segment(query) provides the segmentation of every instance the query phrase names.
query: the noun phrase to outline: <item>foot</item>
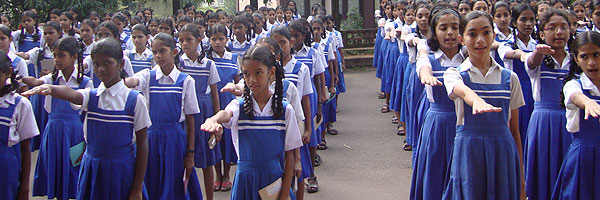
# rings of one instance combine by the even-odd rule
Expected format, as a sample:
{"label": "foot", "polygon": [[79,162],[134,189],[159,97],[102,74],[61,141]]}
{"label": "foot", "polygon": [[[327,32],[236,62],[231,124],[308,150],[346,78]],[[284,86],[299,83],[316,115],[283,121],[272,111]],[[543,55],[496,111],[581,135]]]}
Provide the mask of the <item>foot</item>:
{"label": "foot", "polygon": [[327,143],[323,138],[320,143],[319,145],[318,143],[317,150],[325,150],[329,147],[327,147]]}
{"label": "foot", "polygon": [[390,112],[389,106],[386,104],[385,103],[381,109],[381,113],[385,113]]}
{"label": "foot", "polygon": [[392,118],[391,122],[393,123],[391,124],[398,124],[399,122],[399,120],[397,116],[395,114]]}
{"label": "foot", "polygon": [[314,193],[318,192],[319,188],[318,187],[318,182],[316,176],[313,176],[308,178],[307,188],[307,192],[310,193]]}
{"label": "foot", "polygon": [[221,183],[221,190],[219,191],[230,191],[232,187],[232,183],[228,181],[229,182],[225,182]]}
{"label": "foot", "polygon": [[403,150],[408,151],[412,151],[412,146],[405,143],[403,146]]}
{"label": "foot", "polygon": [[385,99],[386,97],[385,93],[382,92],[378,94],[378,99]]}
{"label": "foot", "polygon": [[216,182],[215,180],[214,185],[213,191],[220,191],[221,189],[221,182]]}
{"label": "foot", "polygon": [[397,135],[401,135],[400,136],[406,135],[406,134],[405,130],[403,126],[399,126],[398,129]]}
{"label": "foot", "polygon": [[331,135],[338,135],[338,131],[333,127],[333,124],[329,124],[327,127],[327,133],[329,133]]}
{"label": "foot", "polygon": [[320,155],[317,154],[315,157],[314,167],[315,165],[315,167],[320,166],[320,165],[322,161],[322,160],[320,156]]}

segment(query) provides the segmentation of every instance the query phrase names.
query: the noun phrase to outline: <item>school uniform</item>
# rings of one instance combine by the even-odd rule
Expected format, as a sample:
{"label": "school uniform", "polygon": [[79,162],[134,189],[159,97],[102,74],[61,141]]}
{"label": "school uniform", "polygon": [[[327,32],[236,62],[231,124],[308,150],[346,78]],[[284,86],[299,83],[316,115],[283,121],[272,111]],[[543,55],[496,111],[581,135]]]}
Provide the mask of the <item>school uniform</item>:
{"label": "school uniform", "polygon": [[[421,130],[418,148],[413,150],[417,152],[416,154],[413,170],[410,199],[441,199],[445,185],[444,179],[447,175],[447,167],[450,163],[452,149],[456,132],[456,115],[453,101],[449,99],[444,86],[435,86],[425,85],[425,89],[427,98],[430,103],[430,108],[426,113],[425,119]],[[430,52],[428,56],[421,56],[417,62],[417,73],[419,74],[422,67],[427,66],[431,67],[432,75],[442,82],[444,81],[443,74],[447,69],[458,67],[465,59],[464,52],[460,51],[450,59],[444,54],[442,50],[438,49],[437,51]]]}
{"label": "school uniform", "polygon": [[[386,57],[385,57],[387,53],[389,44],[390,44],[390,40],[386,39],[385,40],[385,36],[389,27],[392,22],[392,19],[385,19],[385,22],[383,28],[382,26],[381,37],[382,35],[379,53],[377,58],[373,59],[378,59],[377,63],[377,67],[376,76],[381,79],[382,79],[383,82],[383,76],[385,76],[385,63]],[[381,83],[380,92],[384,92],[385,85]]]}
{"label": "school uniform", "polygon": [[139,53],[134,49],[135,50],[129,51],[124,51],[125,55],[129,58],[133,72],[136,73],[145,69],[152,69],[152,68],[156,63],[154,62],[153,55],[152,51],[150,49],[146,48],[143,52]]}
{"label": "school uniform", "polygon": [[597,133],[600,128],[600,124],[597,119],[591,116],[586,120],[584,119],[585,115],[584,111],[576,106],[571,100],[572,95],[577,92],[585,94],[589,98],[600,104],[600,92],[587,75],[582,74],[580,80],[572,80],[566,83],[563,90],[565,97],[566,113],[567,121],[566,128],[573,136],[573,140],[568,151],[565,155],[556,183],[553,187],[552,199],[597,199],[600,195],[600,185],[597,181],[599,178],[600,155],[599,150],[600,138]]}
{"label": "school uniform", "polygon": [[294,14],[292,17],[292,20],[300,19],[302,17],[298,14]]}
{"label": "school uniform", "polygon": [[[275,118],[271,109],[271,104],[274,103],[271,97],[262,110],[253,98],[253,119],[246,115],[244,111],[244,100],[240,98],[231,101],[225,109],[233,114],[228,123],[223,123],[224,127],[231,129],[235,148],[239,158],[233,186],[232,190],[231,199],[261,199],[258,191],[283,176],[283,171],[284,167],[279,163],[283,152],[290,151],[302,146],[301,136],[297,124],[293,108],[284,101],[285,115]],[[295,200],[295,195],[290,190],[290,198]],[[264,125],[269,122],[269,126]]]}
{"label": "school uniform", "polygon": [[91,44],[85,46],[85,48],[82,54],[83,55],[83,59],[84,58],[90,55],[94,45],[95,45],[95,44],[94,40]]}
{"label": "school uniform", "polygon": [[[215,63],[220,79],[220,80],[217,84],[218,91],[220,104],[220,110],[225,109],[227,103],[235,99],[235,96],[227,92],[223,93],[219,91],[228,83],[233,83],[236,76],[238,76],[241,72],[238,61],[238,54],[233,53],[226,50],[221,58],[217,53],[213,52],[212,55],[212,59]],[[237,156],[235,153],[232,141],[231,135],[231,131],[228,129],[224,129],[223,137],[220,143],[220,148],[219,150],[222,158],[225,163],[235,164],[237,161]]]}
{"label": "school uniform", "polygon": [[560,106],[560,92],[564,84],[563,80],[568,73],[571,61],[569,54],[563,60],[561,66],[552,56],[552,59],[555,65],[555,69],[551,69],[543,63],[534,69],[529,69],[526,62],[525,65],[532,84],[532,94],[535,102],[528,129],[526,140],[524,165],[525,169],[525,187],[528,197],[534,199],[548,199],[558,176],[560,166],[572,140],[572,136],[566,131],[566,124],[565,109]]}
{"label": "school uniform", "polygon": [[[324,72],[325,80],[325,84],[327,88],[336,88],[338,85],[331,85],[331,80],[335,74],[331,74],[327,68],[336,66],[329,66],[328,63],[330,61],[337,62],[334,52],[335,44],[335,38],[330,35],[324,39],[322,39],[320,43],[313,43],[313,46],[318,49],[324,55],[325,59],[326,66]],[[323,103],[322,110],[323,122],[320,127],[320,132],[326,131],[326,124],[332,122],[337,122],[336,113],[336,102],[335,97],[332,98],[327,100]],[[329,94],[328,90],[326,94]],[[316,141],[320,143],[320,140]]]}
{"label": "school uniform", "polygon": [[21,168],[20,142],[34,137],[40,134],[37,127],[30,125],[36,123],[31,104],[27,99],[15,93],[12,92],[0,97],[0,169],[3,173],[4,177],[0,181],[0,190],[3,191],[0,197],[3,199],[17,199],[19,192],[21,173],[30,173],[29,171],[23,172]]}
{"label": "school uniform", "polygon": [[[416,64],[418,51],[423,49],[429,52],[427,42],[422,37],[417,46],[409,46],[408,50],[409,54],[409,63],[407,67],[410,71],[409,77],[407,82],[406,91],[406,111],[405,118],[406,125],[405,130],[407,137],[407,144],[412,146],[413,149],[417,149],[420,130],[423,118],[419,118],[419,116],[423,117],[430,101],[425,100],[424,86],[421,82],[416,72]],[[412,40],[420,36],[415,33],[411,33],[406,37],[406,41],[410,44]],[[413,152],[413,157],[417,155]]]}
{"label": "school uniform", "polygon": [[199,168],[206,168],[215,165],[217,160],[221,159],[221,154],[215,154],[215,150],[208,148],[208,142],[211,134],[200,129],[200,126],[204,123],[206,119],[212,117],[214,113],[210,85],[219,83],[220,79],[215,62],[205,57],[200,60],[192,60],[185,54],[183,54],[180,59],[180,67],[184,73],[189,74],[195,81],[196,95],[199,108],[201,112],[194,115],[195,129],[195,152],[194,156],[195,160],[195,166]]}
{"label": "school uniform", "polygon": [[383,29],[386,20],[384,19],[379,19],[378,22],[378,27],[375,41],[373,59],[373,67],[377,68],[376,72],[376,76],[377,78],[381,78],[381,70],[379,67],[379,58],[382,51],[382,47],[381,46],[382,40],[384,40],[384,35],[385,33]]}
{"label": "school uniform", "polygon": [[[73,109],[68,101],[49,96],[45,96],[44,108],[48,114],[48,121],[43,133],[33,184],[33,196],[46,196],[50,199],[56,198],[61,199],[71,198],[76,198],[79,166],[73,166],[69,158],[70,152],[70,148],[83,142],[83,126],[80,114],[81,114],[81,109]],[[67,82],[61,70],[54,81],[51,73],[40,78],[45,84],[60,85],[65,85],[74,89],[92,88],[92,83],[88,77],[84,77],[81,83],[77,83],[78,70],[76,65]]]}
{"label": "school uniform", "polygon": [[[12,34],[12,40],[14,44],[15,48],[15,52],[26,52],[36,47],[42,47],[45,43],[43,36],[43,31],[42,29],[38,27],[36,32],[34,29],[35,32],[31,34],[29,33],[25,30],[21,30],[13,31]],[[38,37],[39,37],[37,41],[34,40],[34,35],[36,35],[37,33]],[[24,38],[22,43],[19,41],[22,36]]]}
{"label": "school uniform", "polygon": [[[416,52],[412,51],[409,51],[408,44],[405,37],[405,40],[401,40],[403,45],[398,61],[399,64],[402,68],[402,80],[400,90],[401,95],[400,102],[398,100],[394,101],[400,106],[400,117],[399,121],[405,122],[407,121],[408,109],[407,105],[408,99],[407,100],[408,93],[409,79],[411,74],[411,70],[414,66],[410,64],[410,58],[414,53],[416,57]],[[402,33],[407,33],[407,36],[409,36],[416,31],[416,23],[411,24],[405,24],[402,29]],[[407,143],[410,144],[411,135],[407,134]],[[416,58],[414,62],[416,65]]]}
{"label": "school uniform", "polygon": [[[42,135],[34,137],[31,141],[31,151],[39,150],[45,127],[48,120],[48,114],[44,108],[45,95],[34,95],[29,97],[29,99],[32,105],[37,124],[39,130]],[[29,55],[30,64],[28,64],[28,71],[30,76],[38,78],[42,75],[40,72],[42,68],[41,61],[46,60],[50,60],[54,59],[53,54],[51,50],[48,46],[45,46],[41,48],[34,48],[25,53]],[[42,58],[39,57],[42,56]]]}
{"label": "school uniform", "polygon": [[397,39],[392,37],[392,31],[395,32],[395,30],[398,26],[402,26],[402,22],[389,21],[385,26],[385,32],[390,35],[390,39],[383,42],[388,42],[388,46],[383,55],[383,60],[381,84],[383,89],[383,92],[387,93],[391,93],[393,80],[393,75],[395,74],[397,57],[399,57],[399,51]]}
{"label": "school uniform", "polygon": [[[79,173],[79,181],[77,185],[77,199],[127,199],[132,188],[136,167],[136,145],[135,132],[139,131],[150,126],[151,122],[145,99],[139,91],[132,90],[126,87],[123,80],[108,88],[102,82],[97,89],[81,89],[76,91],[83,97],[81,109],[87,112],[83,127],[86,149],[81,161],[81,169]],[[143,196],[147,199],[148,195],[143,187]]]}
{"label": "school uniform", "polygon": [[[319,51],[314,48],[303,45],[304,46],[293,55],[297,60],[297,61],[307,65],[309,70],[311,74],[312,86],[314,91],[317,91],[315,87],[314,81],[315,75],[317,75],[325,72],[326,63],[323,56]],[[318,94],[316,93],[309,94],[309,96],[311,107],[311,120],[315,118],[317,113],[318,105]],[[320,141],[321,134],[317,130],[313,122],[311,125],[312,134],[311,139],[309,146],[312,147],[316,147]]]}
{"label": "school uniform", "polygon": [[130,34],[127,34],[124,30],[123,33],[122,31],[120,35],[119,38],[120,36],[121,46],[123,51],[128,49],[127,44],[128,42],[131,38]]}
{"label": "school uniform", "polygon": [[195,199],[201,199],[201,192],[195,171],[194,169],[190,175],[188,188],[189,194],[184,193],[183,177],[185,168],[183,164],[186,153],[187,145],[187,135],[183,128],[183,123],[186,115],[193,115],[200,112],[196,96],[194,79],[187,74],[180,72],[175,66],[170,73],[166,76],[159,67],[155,70],[144,70],[135,74],[134,77],[138,78],[139,83],[136,89],[140,90],[145,96],[149,109],[149,113],[152,124],[148,129],[148,141],[149,147],[148,162],[148,166],[146,171],[145,182],[150,199],[182,199],[186,198]]}
{"label": "school uniform", "polygon": [[[496,41],[501,43],[505,42],[509,43],[513,43],[514,42],[514,38],[513,29],[509,27],[510,32],[508,35],[504,35],[498,28],[496,24],[494,24],[495,40]],[[504,65],[504,61],[503,57],[500,56],[499,51],[501,51],[497,49],[495,50],[491,49],[490,54],[494,56],[495,61],[501,65],[502,67],[506,67]]]}
{"label": "school uniform", "polygon": [[252,46],[254,45],[252,41],[253,40],[248,40],[241,42],[239,42],[234,36],[234,39],[229,41],[227,44],[227,46],[231,52],[241,56],[243,56],[248,49]]}
{"label": "school uniform", "polygon": [[[90,56],[84,58],[83,63],[88,66],[84,69],[84,74],[92,79],[94,88],[96,88],[100,85],[101,81],[99,79],[94,73],[93,69],[94,67],[92,59],[90,54]],[[128,78],[134,75],[134,73],[132,65],[130,60],[128,56],[124,55],[123,58],[124,63],[123,64],[123,70],[126,74]]]}
{"label": "school uniform", "polygon": [[345,93],[346,91],[346,86],[345,81],[342,64],[342,59],[340,49],[344,48],[343,39],[342,34],[338,31],[334,29],[333,30],[332,32],[336,39],[337,40],[333,40],[336,48],[334,48],[335,54],[337,55],[338,69],[338,81],[337,88],[339,93]]}
{"label": "school uniform", "polygon": [[256,44],[256,43],[259,39],[269,37],[270,35],[270,33],[266,30],[264,28],[260,34],[255,34],[255,36],[256,37],[252,38],[251,42],[252,44]]}
{"label": "school uniform", "polygon": [[210,44],[209,39],[205,34],[204,37],[202,39],[201,44],[198,45],[196,49],[196,51],[201,52],[203,52],[203,50],[206,54],[206,51],[210,48]]}
{"label": "school uniform", "polygon": [[[517,75],[493,62],[491,67],[485,75],[472,65],[469,57],[457,68],[449,68],[444,74],[444,84],[450,99],[454,100],[457,119],[456,124],[457,126],[447,185],[442,199],[520,199],[520,164],[518,151],[508,126],[511,110],[519,108],[524,102]],[[501,112],[484,113],[476,115],[472,115],[472,108],[454,94],[453,89],[458,84],[463,84],[470,88],[489,104],[503,108]]]}

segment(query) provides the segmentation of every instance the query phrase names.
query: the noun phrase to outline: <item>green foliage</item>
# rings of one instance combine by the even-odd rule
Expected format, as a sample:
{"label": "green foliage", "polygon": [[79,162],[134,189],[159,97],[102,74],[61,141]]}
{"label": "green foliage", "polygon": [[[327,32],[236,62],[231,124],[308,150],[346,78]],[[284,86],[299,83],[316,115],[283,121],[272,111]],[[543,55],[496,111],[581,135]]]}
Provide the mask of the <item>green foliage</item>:
{"label": "green foliage", "polygon": [[353,30],[362,29],[363,27],[363,23],[364,19],[360,14],[358,8],[353,8],[348,12],[347,17],[347,19],[343,20],[340,26],[341,30]]}
{"label": "green foliage", "polygon": [[221,8],[229,14],[235,14],[237,12],[236,1],[234,0],[224,0],[224,6],[225,7]]}
{"label": "green foliage", "polygon": [[20,23],[20,16],[23,11],[24,13],[24,2],[21,0],[4,0],[0,1],[0,11],[4,14],[8,14],[10,18],[9,18],[11,22],[11,28],[15,29],[17,28],[19,23]]}

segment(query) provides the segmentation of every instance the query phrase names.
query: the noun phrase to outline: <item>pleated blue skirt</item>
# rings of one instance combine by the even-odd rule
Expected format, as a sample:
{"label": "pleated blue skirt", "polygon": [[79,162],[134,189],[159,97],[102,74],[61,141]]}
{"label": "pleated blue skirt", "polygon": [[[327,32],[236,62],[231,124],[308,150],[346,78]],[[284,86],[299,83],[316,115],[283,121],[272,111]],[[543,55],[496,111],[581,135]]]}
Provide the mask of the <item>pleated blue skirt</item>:
{"label": "pleated blue skirt", "polygon": [[414,166],[411,187],[410,199],[441,199],[445,185],[448,167],[450,165],[452,149],[454,142],[454,138],[456,134],[456,126],[454,122],[456,121],[456,114],[453,106],[440,106],[432,103],[427,113],[421,134]]}
{"label": "pleated blue skirt", "polygon": [[[600,183],[597,181],[600,180],[600,141],[582,140],[578,138],[574,139],[567,152],[563,161],[552,195],[552,199],[565,199],[569,200],[590,199],[600,199]],[[588,120],[598,120],[598,118],[592,118]]]}
{"label": "pleated blue skirt", "polygon": [[199,107],[201,112],[194,115],[195,129],[195,152],[194,157],[195,163],[195,167],[200,168],[206,168],[215,165],[217,160],[220,160],[220,154],[216,156],[214,149],[209,149],[208,142],[211,134],[201,130],[200,128],[207,118],[210,118],[213,114],[213,109],[211,100],[209,95],[205,95],[204,94],[205,98],[200,98],[198,102]]}
{"label": "pleated blue skirt", "polygon": [[381,43],[381,48],[379,57],[376,59],[378,59],[377,64],[378,64],[377,68],[379,72],[379,74],[378,78],[381,78],[381,87],[380,91],[383,92],[384,90],[384,86],[383,77],[385,73],[385,67],[384,63],[386,59],[385,54],[386,56],[389,47],[390,41],[385,39],[383,39],[383,41]]}
{"label": "pleated blue skirt", "polygon": [[225,128],[222,130],[224,130],[221,141],[219,143],[221,158],[220,160],[223,160],[224,163],[233,164],[237,163],[238,158],[234,147],[232,138],[231,131],[230,129]]}
{"label": "pleated blue skirt", "polygon": [[164,125],[160,124],[153,124],[148,130],[148,145],[149,149],[148,158],[148,162],[144,182],[147,189],[149,199],[202,199],[202,194],[195,170],[193,169],[189,179],[188,194],[184,193],[183,177],[185,168],[184,165],[185,149],[187,145],[187,134],[179,124],[175,125],[169,124]]}
{"label": "pleated blue skirt", "polygon": [[70,158],[70,148],[82,142],[83,142],[83,126],[78,115],[51,113],[46,127],[43,136],[38,157],[33,186],[33,196],[46,196],[50,199],[56,198],[61,199],[71,199],[76,198],[77,192],[77,186],[79,171],[79,166],[75,167],[72,164]]}
{"label": "pleated blue skirt", "polygon": [[410,68],[410,72],[409,79],[407,83],[406,95],[406,112],[405,116],[406,128],[405,126],[407,144],[412,145],[414,149],[418,134],[413,131],[416,130],[416,115],[418,108],[418,104],[421,96],[424,92],[424,86],[420,82],[419,78],[417,77],[415,69],[415,65],[409,64]]}
{"label": "pleated blue skirt", "polygon": [[338,93],[345,93],[346,91],[346,86],[345,82],[344,73],[342,67],[342,58],[339,51],[336,51],[337,56],[338,68],[338,78],[337,89]]}
{"label": "pleated blue skirt", "polygon": [[[232,189],[231,196],[231,200],[260,200],[259,190],[264,188],[283,176],[283,172],[278,160],[263,162],[256,162],[240,161],[237,168]],[[292,200],[296,199],[294,193],[290,191],[290,197]]]}
{"label": "pleated blue skirt", "polygon": [[491,199],[514,200],[519,199],[520,195],[520,167],[519,154],[514,141],[507,127],[501,128],[491,127],[465,128],[462,126],[458,126],[451,157],[452,159],[449,169],[450,173],[442,199]]}
{"label": "pleated blue skirt", "polygon": [[[317,114],[318,104],[318,96],[316,92],[317,91],[313,83],[312,86],[314,92],[310,94],[309,93],[309,98],[311,106],[311,120],[315,118]],[[318,128],[320,128],[313,123],[311,123],[311,136],[309,146],[312,147],[316,147],[319,143],[321,140],[321,135]]]}
{"label": "pleated blue skirt", "polygon": [[313,168],[312,161],[310,155],[309,148],[308,144],[304,144],[304,145],[300,147],[300,154],[302,170],[301,176],[298,181],[300,182],[304,179],[310,177],[313,172],[314,169]]}
{"label": "pleated blue skirt", "polygon": [[44,104],[45,96],[41,95],[34,95],[30,97],[30,100],[36,121],[38,129],[41,134],[32,138],[30,143],[31,145],[31,150],[32,152],[38,150],[39,150],[44,131],[48,118],[48,114],[44,108]]}
{"label": "pleated blue skirt", "polygon": [[381,28],[379,28],[376,35],[374,50],[373,61],[373,67],[375,67],[377,68],[376,72],[376,76],[377,78],[381,78],[381,70],[379,67],[379,62],[378,64],[379,59],[382,49],[381,45],[383,38],[381,35]]}
{"label": "pleated blue skirt", "polygon": [[390,102],[390,108],[396,112],[400,112],[401,110],[402,101],[404,89],[404,71],[408,62],[408,54],[404,53],[399,53],[399,57],[397,59],[396,64],[396,68],[395,72],[393,76],[392,85],[393,85],[391,93]]}
{"label": "pleated blue skirt", "polygon": [[549,199],[565,156],[568,150],[572,140],[571,134],[566,131],[566,123],[565,110],[558,105],[547,106],[544,104],[536,103],[528,128],[528,134],[526,144],[524,148],[526,150],[524,166],[525,168],[525,184],[527,196],[531,199]]}
{"label": "pleated blue skirt", "polygon": [[388,49],[384,57],[384,62],[383,66],[384,68],[382,76],[382,82],[384,86],[384,92],[387,93],[391,93],[391,91],[393,87],[393,80],[396,70],[396,66],[399,55],[399,53],[398,42],[392,41],[391,40],[388,44]]}
{"label": "pleated blue skirt", "polygon": [[21,173],[21,163],[19,157],[18,159],[17,151],[20,151],[21,148],[17,149],[18,145],[11,147],[0,147],[0,171],[3,172],[3,177],[0,181],[0,191],[3,191],[0,195],[0,199],[17,199],[19,192],[19,188]]}
{"label": "pleated blue skirt", "polygon": [[426,114],[429,108],[430,104],[429,100],[427,99],[426,94],[425,92],[422,92],[418,103],[416,108],[416,112],[414,118],[415,118],[412,129],[408,130],[414,133],[415,133],[412,138],[413,140],[412,146],[413,148],[413,166],[414,164],[415,158],[418,153],[420,142],[420,134],[425,120]]}
{"label": "pleated blue skirt", "polygon": [[[531,118],[532,113],[534,109],[534,102],[532,94],[532,87],[530,82],[526,82],[521,82],[521,87],[523,92],[523,96],[525,101],[525,105],[519,108],[519,128],[521,136],[521,140],[522,144],[525,144],[528,131],[529,122]],[[524,153],[525,155],[525,150]]]}
{"label": "pleated blue skirt", "polygon": [[[416,63],[411,64],[408,60],[408,56],[407,58],[406,65],[404,65],[402,81],[402,86],[401,91],[402,89],[402,95],[400,101],[400,121],[405,122],[406,122],[408,113],[408,109],[407,104],[408,104],[409,86],[409,81],[411,69],[414,68]],[[407,141],[408,139],[408,134],[407,136]]]}

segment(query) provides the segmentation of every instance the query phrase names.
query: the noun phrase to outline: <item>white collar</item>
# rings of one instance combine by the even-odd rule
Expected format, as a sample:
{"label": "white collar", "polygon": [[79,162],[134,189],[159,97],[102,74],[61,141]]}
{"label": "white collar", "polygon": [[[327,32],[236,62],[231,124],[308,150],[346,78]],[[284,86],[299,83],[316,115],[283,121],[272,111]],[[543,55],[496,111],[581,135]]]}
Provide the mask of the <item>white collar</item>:
{"label": "white collar", "polygon": [[137,53],[137,52],[134,48],[133,51],[136,55],[141,56],[147,58],[151,55],[152,55],[152,54],[151,50],[146,47],[144,51],[141,53]]}
{"label": "white collar", "polygon": [[[464,62],[460,65],[460,72],[464,72],[470,70],[468,69],[474,68],[474,67],[471,62],[469,57],[467,57]],[[500,69],[500,65],[497,63],[496,63],[494,59],[490,56],[490,58],[492,62],[492,65],[489,70],[488,68],[488,73],[493,70]],[[477,70],[478,72],[480,71],[478,70]],[[485,74],[482,75],[485,76]]]}
{"label": "white collar", "polygon": [[[184,61],[196,62],[198,60],[192,60],[187,56],[188,55],[184,53],[181,57]],[[200,52],[196,52],[198,53],[198,58],[201,54]]]}
{"label": "white collar", "polygon": [[[69,80],[76,80],[77,78],[78,71],[78,67],[76,63],[73,70],[73,71],[70,76]],[[66,81],[64,82],[67,82],[65,78],[64,77],[63,71],[62,70],[58,70],[58,72],[57,79],[64,78],[62,79]]]}
{"label": "white collar", "polygon": [[[568,52],[566,52],[566,55],[562,62],[561,67],[560,65],[560,69],[569,69],[568,63],[569,65],[570,61],[570,53]],[[549,56],[552,58],[556,65],[559,65],[558,61],[552,56]]]}
{"label": "white collar", "polygon": [[253,106],[253,110],[256,116],[257,113],[260,116],[269,116],[267,115],[273,112],[271,108],[272,103],[272,94],[270,89],[269,91],[271,95],[269,98],[268,102],[265,105],[262,111],[260,109],[256,100],[252,94]]}
{"label": "white collar", "polygon": [[[535,50],[535,45],[536,47],[537,43],[531,36],[529,36],[529,40],[526,46],[523,41],[518,37],[515,38],[515,42],[516,42],[519,49],[524,50],[531,51]],[[526,49],[523,49],[524,48]]]}
{"label": "white collar", "polygon": [[513,29],[509,27],[509,33],[508,35],[504,35],[504,33],[499,30],[498,26],[494,23],[494,30],[496,34],[497,34],[499,39],[505,40],[509,40],[513,39]]}
{"label": "white collar", "polygon": [[106,91],[108,91],[108,95],[109,94],[114,97],[115,96],[121,91],[125,89],[126,89],[123,79],[108,88],[107,89],[103,82],[98,86],[97,91],[97,95],[95,96],[99,96]]}
{"label": "white collar", "polygon": [[308,51],[309,51],[311,47],[309,47],[303,44],[303,47],[298,51],[296,53],[304,52],[308,53]]}
{"label": "white collar", "polygon": [[446,58],[444,59],[453,60],[455,56],[460,56],[464,61],[464,57],[463,50],[466,48],[462,48],[458,50],[460,51],[456,54],[454,56],[453,58],[449,58],[442,50],[438,48],[438,50],[434,52],[434,57],[439,60],[443,55]]}
{"label": "white collar", "polygon": [[234,35],[234,39],[232,41],[233,44],[237,45],[241,45],[243,44],[245,46],[250,44],[251,43],[247,40],[242,41],[244,42],[239,42],[235,36]]}
{"label": "white collar", "polygon": [[225,51],[222,57],[220,57],[214,50],[212,53],[213,58],[217,58],[230,59],[232,58],[232,53],[226,50]]}
{"label": "white collar", "polygon": [[13,92],[11,92],[1,97],[0,98],[0,102],[5,102],[9,104],[14,105],[16,100],[15,93]]}
{"label": "white collar", "polygon": [[[168,76],[166,76],[170,78],[174,81],[176,81],[180,73],[180,71],[174,66],[172,70]],[[156,80],[158,80],[164,76],[165,76],[160,68],[161,67],[157,65],[159,67],[156,70]]]}

